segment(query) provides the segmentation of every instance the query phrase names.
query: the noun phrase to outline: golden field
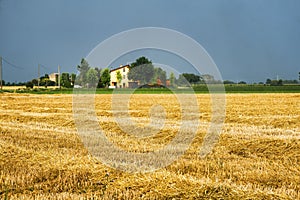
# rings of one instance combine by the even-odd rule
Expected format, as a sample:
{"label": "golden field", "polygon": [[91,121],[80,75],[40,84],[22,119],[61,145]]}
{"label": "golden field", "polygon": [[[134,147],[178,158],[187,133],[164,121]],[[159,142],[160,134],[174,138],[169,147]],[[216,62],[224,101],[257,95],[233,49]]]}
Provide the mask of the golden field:
{"label": "golden field", "polygon": [[[116,170],[103,164],[87,151],[77,133],[72,110],[72,95],[51,95],[11,94],[1,93],[0,99],[0,199],[158,199],[300,199],[300,94],[226,94],[226,118],[219,141],[209,155],[201,159],[198,153],[210,119],[210,96],[206,94],[197,94],[200,113],[200,125],[195,138],[186,153],[179,159],[168,166],[153,172],[143,173],[129,173]],[[132,96],[129,107],[131,116],[138,126],[143,126],[149,122],[149,110],[153,104],[161,104],[166,110],[166,122],[164,128],[154,136],[137,140],[122,131],[114,120],[111,110],[111,101],[112,95],[96,95],[96,111],[99,123],[108,137],[114,144],[123,149],[136,152],[152,151],[162,147],[172,139],[178,130],[180,118],[180,106],[173,95],[159,94],[141,94]]]}

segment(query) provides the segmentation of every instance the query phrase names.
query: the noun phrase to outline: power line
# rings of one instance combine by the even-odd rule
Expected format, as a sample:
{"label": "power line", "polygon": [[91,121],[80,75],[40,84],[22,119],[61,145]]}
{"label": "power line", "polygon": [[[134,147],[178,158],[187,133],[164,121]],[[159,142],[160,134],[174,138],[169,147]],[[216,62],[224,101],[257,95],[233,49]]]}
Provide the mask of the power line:
{"label": "power line", "polygon": [[41,67],[47,70],[48,70],[50,69],[42,64],[39,64]]}
{"label": "power line", "polygon": [[[6,59],[2,57],[3,62],[4,61],[11,66],[17,69],[21,69],[24,70],[25,68],[21,66],[15,64],[10,61],[9,61]],[[41,67],[47,70],[49,70],[49,68],[42,64],[39,64]]]}
{"label": "power line", "polygon": [[19,66],[15,64],[14,64],[6,59],[2,57],[2,60],[6,62],[8,64],[14,68],[23,70],[25,68],[20,66]]}

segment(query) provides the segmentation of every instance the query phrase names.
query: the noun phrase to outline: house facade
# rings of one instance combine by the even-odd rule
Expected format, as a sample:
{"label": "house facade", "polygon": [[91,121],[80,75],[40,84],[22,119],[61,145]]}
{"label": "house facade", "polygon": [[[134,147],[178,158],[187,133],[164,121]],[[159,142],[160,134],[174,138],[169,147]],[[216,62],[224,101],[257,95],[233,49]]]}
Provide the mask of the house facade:
{"label": "house facade", "polygon": [[120,67],[110,70],[110,77],[111,75],[110,82],[110,86],[112,86],[116,88],[132,88],[136,86],[137,84],[137,82],[128,79],[128,73],[130,70],[130,66],[128,65],[120,65]]}

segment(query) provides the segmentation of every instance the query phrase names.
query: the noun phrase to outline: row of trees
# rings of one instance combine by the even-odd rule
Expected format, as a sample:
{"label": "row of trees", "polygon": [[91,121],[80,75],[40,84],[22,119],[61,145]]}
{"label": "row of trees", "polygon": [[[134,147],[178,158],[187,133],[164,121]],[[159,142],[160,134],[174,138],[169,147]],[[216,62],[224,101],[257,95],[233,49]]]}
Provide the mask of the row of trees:
{"label": "row of trees", "polygon": [[107,68],[101,69],[97,67],[95,68],[90,67],[87,61],[83,58],[81,61],[80,65],[77,66],[77,70],[80,72],[78,77],[77,78],[75,83],[76,85],[80,85],[86,87],[99,87],[97,88],[105,87],[109,86],[110,80],[110,70]]}
{"label": "row of trees", "polygon": [[134,62],[130,65],[130,70],[128,74],[128,78],[132,80],[137,81],[142,85],[147,84],[151,84],[156,83],[164,85],[166,84],[167,76],[165,71],[159,67],[154,67],[151,60],[150,60],[143,56],[139,58]]}
{"label": "row of trees", "polygon": [[186,73],[180,74],[178,78],[175,77],[174,73],[171,72],[169,77],[167,80],[167,75],[166,71],[165,71],[159,67],[154,67],[151,61],[144,57],[139,57],[135,62],[130,65],[130,70],[128,74],[128,78],[133,80],[135,81],[139,81],[141,85],[142,84],[155,83],[159,84],[160,83],[164,85],[173,86],[186,86],[190,84],[213,83],[220,83],[220,81],[216,81],[213,76],[207,74],[203,75],[198,75],[190,73]]}
{"label": "row of trees", "polygon": [[58,73],[55,77],[55,81],[51,80],[48,74],[46,74],[38,79],[32,79],[32,80],[25,83],[26,87],[28,88],[32,88],[35,86],[41,86],[46,88],[49,86],[58,86],[58,78],[61,78],[60,79],[60,86],[67,88],[71,88],[75,85],[74,84],[76,78],[76,74],[72,73],[71,75],[68,73],[62,73],[60,77],[58,75]]}
{"label": "row of trees", "polygon": [[49,86],[55,86],[56,84],[56,82],[55,81],[51,81],[48,74],[44,74],[46,75],[42,76],[38,79],[33,79],[30,81],[29,81],[25,84],[27,88],[33,88],[35,86],[44,86],[46,88]]}
{"label": "row of trees", "polygon": [[[109,85],[110,79],[110,72],[108,68],[106,68],[102,70],[98,68],[93,68],[89,66],[88,62],[84,59],[82,59],[80,65],[76,66],[80,73],[78,77],[77,78],[75,73],[70,74],[66,72],[62,73],[60,77],[57,74],[55,78],[56,79],[55,81],[51,81],[48,74],[46,74],[38,79],[34,79],[26,83],[26,87],[31,88],[35,86],[43,86],[47,89],[47,86],[58,86],[59,81],[60,82],[60,86],[66,88],[71,88],[75,86],[73,85],[80,85],[86,87],[106,87]],[[60,80],[58,80],[59,77]]]}
{"label": "row of trees", "polygon": [[296,80],[281,80],[283,79],[275,80],[267,79],[265,84],[273,86],[280,86],[286,84],[297,84],[300,83]]}
{"label": "row of trees", "polygon": [[[134,62],[130,66],[130,70],[128,74],[128,79],[132,80],[137,81],[142,85],[156,83],[159,81],[162,85],[166,84],[167,77],[166,73],[163,69],[154,67],[151,61],[144,57],[140,57]],[[108,87],[110,83],[110,70],[107,68],[103,69],[95,68],[90,67],[88,63],[85,59],[81,59],[81,64],[77,66],[78,71],[80,72],[76,80],[75,85],[80,85],[84,87],[93,87],[97,86],[99,88],[104,87]],[[120,83],[123,77],[120,72],[117,72],[117,79]]]}
{"label": "row of trees", "polygon": [[4,80],[2,80],[2,85],[5,86],[23,86],[27,83],[25,82],[7,82]]}
{"label": "row of trees", "polygon": [[[191,84],[219,84],[224,82],[222,82],[214,79],[213,75],[206,74],[202,75],[198,75],[191,73],[186,73],[180,74],[178,78],[171,72],[169,78],[167,78],[167,73],[162,68],[153,66],[152,61],[143,56],[144,57],[137,58],[135,62],[131,63],[130,68],[128,75],[128,79],[135,81],[138,81],[140,85],[151,84],[164,85],[173,87],[180,86],[187,86]],[[77,84],[86,87],[95,87],[97,84],[97,87],[107,87],[110,82],[110,76],[109,69],[102,70],[97,68],[91,68],[86,60],[82,59],[80,64],[77,68],[80,73],[78,78],[75,84]],[[118,71],[116,75],[119,83],[122,81],[122,74]],[[240,82],[240,84],[246,84],[246,82]],[[224,83],[228,83],[225,80]]]}
{"label": "row of trees", "polygon": [[[186,73],[180,74],[178,78],[175,77],[174,73],[171,73],[169,78],[167,81],[166,73],[163,69],[154,67],[151,61],[144,57],[139,57],[135,62],[130,65],[130,70],[128,76],[129,79],[135,80],[139,80],[141,84],[154,83],[162,83],[163,85],[174,86],[186,86],[192,84],[248,84],[244,81],[240,81],[236,82],[228,80],[223,81],[217,80],[211,75],[207,74],[199,75],[191,73]],[[265,83],[260,82],[259,84],[264,84],[274,86],[279,86],[285,84],[296,84],[300,83],[296,80],[275,80],[267,79]],[[300,79],[300,71],[299,73],[299,81]]]}
{"label": "row of trees", "polygon": [[[195,74],[191,73],[186,73],[180,74],[178,78],[171,71],[169,78],[167,78],[167,73],[162,68],[153,66],[152,61],[143,56],[144,57],[137,58],[135,62],[131,63],[130,68],[128,75],[128,79],[134,81],[139,82],[140,85],[151,84],[164,85],[173,87],[180,86],[185,86],[199,84],[247,84],[245,81],[235,82],[228,80],[223,81],[215,80],[213,76],[208,74],[200,75]],[[96,87],[100,88],[109,86],[111,77],[110,76],[110,70],[107,68],[101,69],[97,67],[94,68],[90,66],[88,62],[83,58],[80,63],[77,67],[79,74],[76,78],[76,74],[62,73],[60,77],[56,76],[56,81],[51,81],[48,74],[46,74],[38,79],[34,79],[26,83],[26,87],[41,86],[57,86],[59,81],[61,86],[67,88],[71,88],[75,85],[79,85],[83,87]],[[291,82],[292,81],[275,80],[267,79],[265,83],[260,82],[261,84],[274,85],[282,85],[285,83],[298,83],[297,79]],[[120,84],[122,79],[122,75],[118,70],[117,75],[117,79]],[[58,82],[58,77],[60,79]],[[5,82],[2,84],[5,85]]]}

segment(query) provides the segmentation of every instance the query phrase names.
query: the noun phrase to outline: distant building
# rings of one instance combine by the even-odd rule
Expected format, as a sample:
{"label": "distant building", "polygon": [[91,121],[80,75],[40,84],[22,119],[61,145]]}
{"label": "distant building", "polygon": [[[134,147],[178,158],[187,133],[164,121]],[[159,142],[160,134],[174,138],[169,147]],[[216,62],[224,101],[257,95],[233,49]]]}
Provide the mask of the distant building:
{"label": "distant building", "polygon": [[60,74],[56,73],[51,73],[53,74],[49,74],[49,77],[50,81],[57,82],[58,78],[58,75]]}
{"label": "distant building", "polygon": [[171,82],[168,78],[168,80],[166,80],[166,86],[169,87],[171,86]]}
{"label": "distant building", "polygon": [[[128,79],[128,73],[130,70],[129,65],[120,65],[120,67],[110,70],[110,77],[111,75],[110,86],[112,86],[118,88],[133,88],[137,86],[138,84],[138,82],[131,80]],[[117,75],[119,71],[120,73],[122,78],[119,80],[117,79]]]}

